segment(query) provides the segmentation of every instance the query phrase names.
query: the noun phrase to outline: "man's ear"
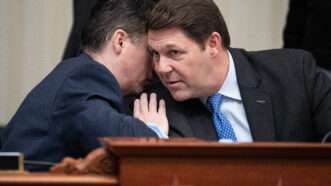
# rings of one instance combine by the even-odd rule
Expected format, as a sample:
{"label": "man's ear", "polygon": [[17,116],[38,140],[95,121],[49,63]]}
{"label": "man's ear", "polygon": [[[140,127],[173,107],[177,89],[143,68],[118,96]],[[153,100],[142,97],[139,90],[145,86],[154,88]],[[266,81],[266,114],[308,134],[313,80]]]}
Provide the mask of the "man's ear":
{"label": "man's ear", "polygon": [[114,51],[114,53],[118,55],[119,54],[121,53],[124,46],[124,42],[125,40],[128,36],[127,32],[125,32],[125,31],[121,29],[117,29],[113,34],[111,41],[112,47]]}
{"label": "man's ear", "polygon": [[206,47],[209,51],[209,55],[210,53],[211,57],[213,57],[217,54],[218,54],[219,51],[222,47],[222,39],[219,33],[217,32],[212,32],[208,39],[206,43]]}

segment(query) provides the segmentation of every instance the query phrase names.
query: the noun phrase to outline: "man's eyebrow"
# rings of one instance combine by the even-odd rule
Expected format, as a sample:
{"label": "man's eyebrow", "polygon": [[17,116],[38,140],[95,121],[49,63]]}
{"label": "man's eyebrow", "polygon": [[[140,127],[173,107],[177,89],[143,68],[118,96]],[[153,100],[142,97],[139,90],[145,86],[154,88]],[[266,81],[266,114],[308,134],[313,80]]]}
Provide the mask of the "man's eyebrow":
{"label": "man's eyebrow", "polygon": [[[168,44],[164,46],[165,47],[160,48],[160,51],[171,48],[176,48],[178,47],[174,44]],[[148,48],[148,50],[152,52],[156,51],[158,50],[156,50],[149,45],[147,48]]]}
{"label": "man's eyebrow", "polygon": [[168,44],[163,48],[176,48],[178,47],[174,44]]}

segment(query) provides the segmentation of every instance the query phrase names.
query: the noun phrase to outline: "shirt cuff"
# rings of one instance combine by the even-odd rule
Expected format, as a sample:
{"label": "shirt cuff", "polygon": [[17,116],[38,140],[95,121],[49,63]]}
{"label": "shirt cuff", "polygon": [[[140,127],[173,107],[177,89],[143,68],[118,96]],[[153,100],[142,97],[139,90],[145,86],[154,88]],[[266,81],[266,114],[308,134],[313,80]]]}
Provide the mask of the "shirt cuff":
{"label": "shirt cuff", "polygon": [[147,123],[147,126],[157,134],[160,139],[169,139],[168,135],[167,134],[166,135],[164,131],[159,128],[159,127],[152,123]]}

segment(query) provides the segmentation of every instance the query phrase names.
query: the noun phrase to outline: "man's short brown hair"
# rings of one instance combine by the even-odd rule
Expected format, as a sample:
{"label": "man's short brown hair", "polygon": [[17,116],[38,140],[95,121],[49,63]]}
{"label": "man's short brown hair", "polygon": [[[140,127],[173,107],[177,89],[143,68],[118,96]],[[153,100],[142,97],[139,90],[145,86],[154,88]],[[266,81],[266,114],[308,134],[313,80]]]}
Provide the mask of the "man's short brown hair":
{"label": "man's short brown hair", "polygon": [[177,27],[183,30],[186,35],[196,41],[203,49],[206,41],[212,32],[217,32],[221,35],[222,39],[222,43],[224,48],[229,48],[230,44],[230,38],[226,24],[222,15],[216,4],[211,0],[160,0],[157,5],[153,9],[149,18],[148,25],[149,30],[159,30],[167,28]]}
{"label": "man's short brown hair", "polygon": [[81,48],[96,51],[100,50],[104,45],[107,40],[109,40],[116,29],[122,29],[126,31],[131,39],[134,41],[147,34],[147,16],[155,4],[159,0],[99,0],[95,6],[92,11],[88,24],[84,28],[82,34],[82,39]]}

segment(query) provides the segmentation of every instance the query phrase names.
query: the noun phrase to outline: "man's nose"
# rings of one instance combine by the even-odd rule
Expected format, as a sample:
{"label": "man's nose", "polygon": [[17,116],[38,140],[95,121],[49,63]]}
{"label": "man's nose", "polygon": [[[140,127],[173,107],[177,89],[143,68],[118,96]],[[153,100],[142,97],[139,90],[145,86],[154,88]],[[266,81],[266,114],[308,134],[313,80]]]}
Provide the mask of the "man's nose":
{"label": "man's nose", "polygon": [[159,73],[166,74],[164,73],[168,73],[172,71],[172,68],[170,64],[171,62],[168,60],[164,58],[160,58],[160,59],[154,66],[155,71]]}

